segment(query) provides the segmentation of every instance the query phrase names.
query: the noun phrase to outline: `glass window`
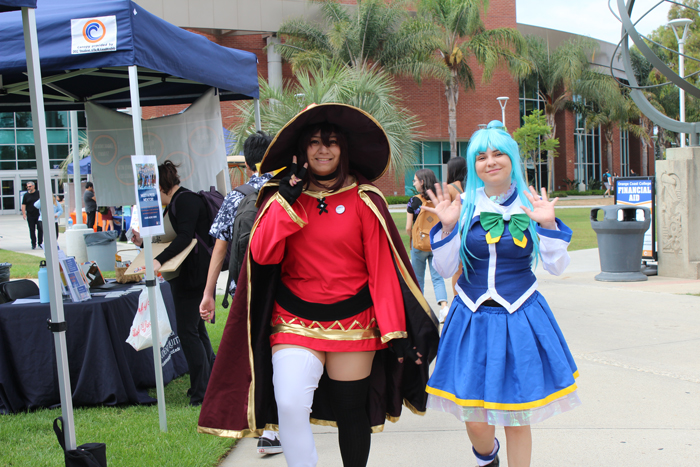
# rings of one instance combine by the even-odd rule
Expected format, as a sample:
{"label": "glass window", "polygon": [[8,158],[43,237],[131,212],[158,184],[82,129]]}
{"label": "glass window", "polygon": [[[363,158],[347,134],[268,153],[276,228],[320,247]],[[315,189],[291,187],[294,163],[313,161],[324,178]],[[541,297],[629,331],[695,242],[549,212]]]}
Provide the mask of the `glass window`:
{"label": "glass window", "polygon": [[69,142],[68,135],[68,130],[47,130],[47,140],[48,144],[66,144]]}
{"label": "glass window", "polygon": [[16,170],[16,163],[15,146],[0,146],[0,170]]}
{"label": "glass window", "polygon": [[10,144],[14,145],[15,143],[15,134],[14,130],[0,130],[0,144]]}
{"label": "glass window", "polygon": [[15,117],[16,127],[21,128],[32,128],[32,118],[30,112],[16,112]]}
{"label": "glass window", "polygon": [[423,164],[441,164],[441,142],[423,142]]}
{"label": "glass window", "polygon": [[77,115],[78,119],[78,124],[79,128],[86,128],[87,126],[86,119],[86,115],[84,111],[78,111]]}
{"label": "glass window", "polygon": [[34,139],[33,130],[17,130],[17,144],[32,144],[34,143]]}
{"label": "glass window", "polygon": [[65,128],[69,127],[68,112],[64,111],[47,111],[45,114],[47,128]]}
{"label": "glass window", "polygon": [[35,147],[32,145],[17,145],[17,160],[35,160],[36,157],[35,152]]}
{"label": "glass window", "polygon": [[0,112],[0,128],[14,128],[14,114],[11,112]]}

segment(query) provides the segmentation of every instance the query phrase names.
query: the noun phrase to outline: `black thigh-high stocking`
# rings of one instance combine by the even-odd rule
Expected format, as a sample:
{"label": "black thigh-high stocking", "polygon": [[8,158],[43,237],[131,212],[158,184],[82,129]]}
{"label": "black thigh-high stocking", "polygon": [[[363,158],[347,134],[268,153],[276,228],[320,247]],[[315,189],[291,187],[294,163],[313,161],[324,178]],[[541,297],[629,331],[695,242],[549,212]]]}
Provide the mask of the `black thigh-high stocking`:
{"label": "black thigh-high stocking", "polygon": [[369,418],[367,412],[367,403],[369,384],[369,377],[361,380],[351,381],[342,381],[330,380],[334,412],[338,426],[339,444],[344,467],[365,467],[368,460],[371,442],[371,430]]}

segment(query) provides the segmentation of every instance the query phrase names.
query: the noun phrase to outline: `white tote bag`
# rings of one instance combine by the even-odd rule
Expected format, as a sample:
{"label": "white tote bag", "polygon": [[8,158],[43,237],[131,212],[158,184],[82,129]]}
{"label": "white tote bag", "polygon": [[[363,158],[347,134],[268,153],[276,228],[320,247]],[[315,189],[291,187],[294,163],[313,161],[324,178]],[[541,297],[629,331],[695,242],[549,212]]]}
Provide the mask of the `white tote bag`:
{"label": "white tote bag", "polygon": [[[148,309],[149,300],[148,295],[148,290],[144,287],[140,294],[137,311],[131,327],[129,336],[126,341],[137,351],[152,347],[152,337],[150,313]],[[159,328],[159,336],[160,348],[164,345],[172,331],[171,326],[165,306],[160,288],[160,283],[156,287],[156,303]]]}

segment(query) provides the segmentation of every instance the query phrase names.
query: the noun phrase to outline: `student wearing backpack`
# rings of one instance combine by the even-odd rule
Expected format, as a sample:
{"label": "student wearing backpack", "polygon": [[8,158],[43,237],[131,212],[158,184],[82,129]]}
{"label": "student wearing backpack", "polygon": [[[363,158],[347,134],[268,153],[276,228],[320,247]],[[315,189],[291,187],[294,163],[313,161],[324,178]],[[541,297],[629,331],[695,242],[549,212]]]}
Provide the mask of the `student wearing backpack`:
{"label": "student wearing backpack", "polygon": [[[171,289],[175,306],[177,330],[188,365],[190,377],[190,405],[196,406],[201,405],[206,391],[214,359],[214,355],[204,321],[200,316],[199,306],[206,282],[206,276],[210,261],[210,255],[206,248],[198,243],[179,268],[177,277],[168,279]],[[213,243],[208,235],[211,220],[208,208],[201,196],[181,186],[176,165],[169,161],[158,166],[161,197],[162,203],[168,206],[164,215],[164,222],[170,222],[176,237],[166,249],[154,259],[154,271],[158,271],[161,265],[181,252],[197,237],[203,241]],[[136,233],[131,241],[138,246],[142,245],[140,234]]]}
{"label": "student wearing backpack", "polygon": [[[223,303],[224,307],[228,307],[228,297],[234,295],[251,228],[257,213],[256,201],[259,189],[273,177],[271,173],[260,175],[257,169],[273,137],[261,130],[249,136],[244,143],[243,149],[246,167],[252,174],[246,183],[228,193],[209,231],[209,235],[216,239],[208,272],[206,285],[199,308],[201,317],[210,322],[215,312],[215,303],[216,283],[225,261],[226,253],[231,243],[231,248],[227,287]],[[278,454],[283,450],[276,431],[266,430],[258,440],[257,452],[261,454]]]}
{"label": "student wearing backpack", "polygon": [[605,172],[602,176],[602,180],[606,190],[604,193],[604,198],[610,195],[611,195],[610,190],[611,190],[612,182],[611,178],[612,178],[611,174],[610,174],[608,169],[607,168]]}
{"label": "student wearing backpack", "polygon": [[419,194],[410,198],[407,209],[406,231],[409,235],[411,247],[411,263],[415,272],[420,288],[424,293],[425,266],[427,261],[429,269],[437,302],[440,309],[438,313],[438,320],[442,323],[448,311],[446,290],[444,280],[433,267],[432,262],[433,255],[430,246],[429,231],[438,221],[438,217],[420,208],[425,205],[433,206],[425,191],[438,182],[433,171],[429,169],[419,169],[413,179],[413,186]]}

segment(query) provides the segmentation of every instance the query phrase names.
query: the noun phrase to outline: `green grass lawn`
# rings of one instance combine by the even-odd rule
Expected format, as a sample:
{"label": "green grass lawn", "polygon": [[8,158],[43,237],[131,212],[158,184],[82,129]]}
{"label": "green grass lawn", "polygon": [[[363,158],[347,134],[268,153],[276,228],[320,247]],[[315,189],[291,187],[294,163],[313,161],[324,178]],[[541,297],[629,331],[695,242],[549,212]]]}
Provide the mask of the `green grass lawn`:
{"label": "green grass lawn", "polygon": [[[43,257],[40,257],[23,253],[18,253],[7,250],[0,249],[0,264],[5,262],[13,264],[10,270],[10,279],[16,279],[31,278],[35,279],[38,278],[38,274],[39,264]],[[103,271],[103,277],[113,279],[116,277],[114,271]]]}
{"label": "green grass lawn", "polygon": [[[186,392],[189,387],[189,376],[186,375],[173,381],[165,387],[165,394],[168,429],[167,434],[160,431],[157,405],[81,408],[74,408],[77,444],[92,442],[106,442],[108,465],[123,467],[188,466],[216,466],[234,444],[234,440],[196,433],[196,429],[200,408],[189,406]],[[61,415],[61,409],[42,409],[33,412],[8,415],[0,415],[0,439],[3,447],[0,451],[0,466],[13,466],[52,467],[63,465],[63,454],[52,428],[53,419]],[[216,325],[207,325],[214,350],[218,349],[228,312],[218,305]],[[155,388],[149,394],[155,398]],[[152,353],[150,347],[142,352]],[[217,297],[218,303],[223,297]]]}
{"label": "green grass lawn", "polygon": [[[570,244],[568,250],[573,251],[583,249],[597,248],[597,240],[595,232],[592,229],[590,223],[590,208],[568,208],[564,209],[557,209],[556,212],[557,217],[570,227],[574,233]],[[401,234],[406,249],[410,252],[408,241],[408,236],[405,232],[406,217],[407,213],[391,213],[392,217]]]}

